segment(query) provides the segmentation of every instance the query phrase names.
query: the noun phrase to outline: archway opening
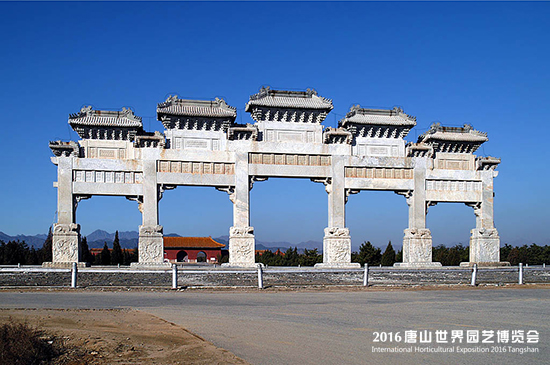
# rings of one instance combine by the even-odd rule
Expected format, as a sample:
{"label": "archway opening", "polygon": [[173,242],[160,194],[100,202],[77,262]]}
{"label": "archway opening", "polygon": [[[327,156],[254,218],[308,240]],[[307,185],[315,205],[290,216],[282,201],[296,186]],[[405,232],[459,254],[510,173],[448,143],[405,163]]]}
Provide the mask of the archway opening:
{"label": "archway opening", "polygon": [[254,227],[256,242],[256,250],[269,250],[274,253],[284,254],[290,247],[297,247],[297,252],[303,254],[305,249],[312,250],[317,249],[318,254],[322,253],[324,230],[327,226],[328,208],[328,197],[323,184],[313,182],[309,179],[297,178],[269,178],[269,180],[261,182],[255,182],[250,194],[250,223]]}
{"label": "archway opening", "polygon": [[197,263],[203,263],[207,261],[207,256],[205,252],[203,251],[201,251],[197,253],[197,260],[196,258]]}
{"label": "archway opening", "polygon": [[[349,196],[346,206],[346,224],[349,229],[352,240],[352,252],[358,252],[361,245],[366,242],[370,242],[375,248],[380,248],[382,254],[385,251],[390,241],[396,254],[402,249],[404,231],[408,226],[408,206],[404,197],[396,194],[392,191],[388,191],[368,190]],[[395,257],[399,261],[400,257]]]}
{"label": "archway opening", "polygon": [[202,237],[211,237],[216,241],[227,245],[229,229],[232,225],[233,215],[232,204],[227,193],[218,191],[213,187],[180,186],[175,189],[165,191],[159,205],[159,224],[163,226],[165,236]]}
{"label": "archway opening", "polygon": [[176,258],[177,262],[188,262],[188,255],[186,251],[185,251],[182,250],[177,253]]}
{"label": "archway opening", "polygon": [[428,207],[427,222],[427,228],[431,230],[433,251],[432,260],[435,262],[440,262],[444,265],[455,266],[463,262],[469,261],[469,246],[470,232],[475,226],[475,217],[473,209],[462,203],[439,203],[435,206]]}
{"label": "archway opening", "polygon": [[102,248],[105,242],[111,249],[114,240],[115,232],[119,231],[119,240],[120,244],[123,249],[132,249],[137,247],[139,235],[138,230],[142,222],[142,217],[137,202],[131,201],[124,197],[116,196],[93,196],[89,199],[81,200],[78,204],[76,212],[77,217],[76,222],[81,225],[81,237],[87,237],[88,248]]}

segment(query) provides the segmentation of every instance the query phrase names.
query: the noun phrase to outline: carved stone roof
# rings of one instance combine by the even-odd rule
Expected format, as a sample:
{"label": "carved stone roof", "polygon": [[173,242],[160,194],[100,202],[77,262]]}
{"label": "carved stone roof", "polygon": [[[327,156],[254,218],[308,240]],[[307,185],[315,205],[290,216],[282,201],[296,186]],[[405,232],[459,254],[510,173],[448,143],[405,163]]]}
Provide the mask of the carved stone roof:
{"label": "carved stone roof", "polygon": [[351,144],[353,140],[353,136],[352,133],[345,129],[341,128],[337,128],[327,127],[323,132],[324,139],[324,143],[333,144]]}
{"label": "carved stone roof", "polygon": [[72,126],[82,126],[108,128],[135,128],[142,129],[142,118],[135,115],[131,109],[127,108],[122,108],[122,111],[113,111],[93,110],[91,106],[86,106],[81,109],[79,113],[69,115],[69,124]]}
{"label": "carved stone roof", "polygon": [[79,147],[77,143],[73,141],[66,142],[60,141],[50,141],[49,146],[55,156],[59,157],[60,156],[68,156],[72,155],[78,157],[79,157]]}
{"label": "carved stone roof", "polygon": [[250,100],[246,105],[245,111],[249,112],[252,107],[258,106],[263,107],[303,109],[315,109],[327,111],[327,112],[333,109],[333,105],[332,100],[319,96],[315,90],[309,89],[306,91],[294,91],[272,90],[268,87],[262,87],[258,93],[250,96]]}
{"label": "carved stone roof", "polygon": [[227,118],[233,121],[236,117],[236,108],[230,106],[222,99],[217,98],[213,101],[209,100],[191,100],[179,99],[176,94],[175,96],[169,96],[165,102],[158,104],[157,111],[159,115],[163,114],[179,116],[215,118]]}
{"label": "carved stone roof", "polygon": [[227,136],[228,134],[228,139],[233,140],[254,140],[254,141],[258,139],[258,130],[257,126],[248,123],[244,125],[242,124],[234,124],[228,127]]}
{"label": "carved stone roof", "polygon": [[164,237],[164,247],[167,248],[222,248],[226,246],[215,241],[210,237]]}
{"label": "carved stone roof", "polygon": [[482,143],[488,141],[487,134],[473,129],[471,125],[466,124],[462,127],[446,127],[442,126],[438,123],[431,124],[430,130],[418,137],[418,142],[442,141],[457,142],[469,142],[481,144]]}
{"label": "carved stone roof", "polygon": [[414,127],[416,124],[416,118],[405,114],[401,108],[396,107],[390,110],[378,109],[371,109],[361,108],[359,104],[351,107],[350,111],[347,113],[345,118],[339,121],[339,125],[343,127],[354,124],[363,125],[384,125],[395,126]]}
{"label": "carved stone roof", "polygon": [[462,127],[447,127],[441,126],[438,122],[431,125],[430,130],[419,136],[418,141],[432,145],[435,152],[468,153],[472,153],[476,151],[482,143],[488,141],[487,134],[473,129],[471,125],[466,124]]}

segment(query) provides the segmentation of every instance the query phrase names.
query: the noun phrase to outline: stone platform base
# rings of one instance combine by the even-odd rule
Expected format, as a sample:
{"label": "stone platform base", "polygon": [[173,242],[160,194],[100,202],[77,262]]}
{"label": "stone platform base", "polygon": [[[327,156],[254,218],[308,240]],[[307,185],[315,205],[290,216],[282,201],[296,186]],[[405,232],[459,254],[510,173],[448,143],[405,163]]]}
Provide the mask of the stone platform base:
{"label": "stone platform base", "polygon": [[422,269],[439,268],[443,265],[439,262],[420,262],[418,263],[394,263],[394,267],[399,268],[403,268]]}
{"label": "stone platform base", "polygon": [[473,267],[475,263],[479,267],[494,267],[494,268],[511,266],[512,265],[508,262],[476,262],[478,263],[470,262],[462,262],[461,264],[460,262],[460,267]]}
{"label": "stone platform base", "polygon": [[313,266],[317,269],[354,269],[361,268],[361,265],[358,263],[318,263]]}
{"label": "stone platform base", "polygon": [[134,262],[130,264],[130,267],[134,269],[161,269],[163,270],[168,269],[172,267],[172,263],[162,263],[146,262],[140,263],[142,262]]}
{"label": "stone platform base", "polygon": [[[46,268],[67,269],[72,269],[73,265],[73,262],[42,262],[42,267]],[[83,262],[78,262],[77,264],[77,268],[83,268],[91,266],[87,263]]]}

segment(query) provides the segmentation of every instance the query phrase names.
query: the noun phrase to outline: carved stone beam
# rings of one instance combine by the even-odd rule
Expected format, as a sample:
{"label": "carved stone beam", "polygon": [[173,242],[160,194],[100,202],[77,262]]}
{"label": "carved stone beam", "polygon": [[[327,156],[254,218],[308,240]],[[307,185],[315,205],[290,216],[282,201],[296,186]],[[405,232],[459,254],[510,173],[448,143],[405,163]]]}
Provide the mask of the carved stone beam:
{"label": "carved stone beam", "polygon": [[465,203],[465,205],[470,207],[474,209],[474,213],[476,217],[480,217],[482,204],[481,202],[468,202],[470,203]]}
{"label": "carved stone beam", "polygon": [[172,190],[176,188],[177,186],[178,185],[174,185],[160,184],[158,187],[158,201],[160,201],[162,199],[164,191],[168,190]]}
{"label": "carved stone beam", "polygon": [[428,214],[429,207],[437,205],[438,202],[430,201],[426,201],[426,214]]}
{"label": "carved stone beam", "polygon": [[361,190],[353,189],[345,189],[345,203],[349,202],[348,201],[348,197],[353,194],[357,194],[361,192]]}
{"label": "carved stone beam", "polygon": [[82,200],[90,199],[93,196],[91,195],[74,195],[74,208],[75,212],[78,206],[78,203]]}
{"label": "carved stone beam", "polygon": [[143,196],[126,196],[126,199],[132,201],[136,201],[138,204],[138,209],[142,214],[143,212]]}
{"label": "carved stone beam", "polygon": [[319,183],[323,183],[325,186],[325,188],[326,192],[330,194],[332,191],[332,178],[328,177],[326,178],[311,178],[310,180],[313,182]]}
{"label": "carved stone beam", "polygon": [[219,191],[226,192],[229,196],[230,201],[233,203],[235,203],[235,187],[233,186],[229,186],[225,187],[214,187]]}
{"label": "carved stone beam", "polygon": [[401,195],[405,197],[406,199],[407,205],[409,205],[410,206],[412,202],[412,198],[413,192],[412,190],[405,190],[403,191],[394,191],[397,195]]}
{"label": "carved stone beam", "polygon": [[249,188],[251,191],[255,182],[267,181],[268,179],[268,177],[262,177],[254,176],[250,176],[249,181]]}

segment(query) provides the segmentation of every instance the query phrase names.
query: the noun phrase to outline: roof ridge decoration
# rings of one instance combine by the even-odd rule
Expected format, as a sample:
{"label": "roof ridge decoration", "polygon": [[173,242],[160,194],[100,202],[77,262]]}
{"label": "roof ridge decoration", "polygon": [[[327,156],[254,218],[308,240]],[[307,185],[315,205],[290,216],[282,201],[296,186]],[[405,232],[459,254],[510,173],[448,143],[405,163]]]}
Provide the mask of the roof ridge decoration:
{"label": "roof ridge decoration", "polygon": [[363,108],[358,104],[352,106],[347,114],[345,118],[350,118],[356,115],[376,115],[392,117],[393,116],[398,116],[416,124],[416,117],[406,114],[401,107],[396,106],[391,109],[381,109],[367,108]]}
{"label": "roof ridge decoration", "polygon": [[123,107],[121,111],[105,110],[95,110],[90,106],[83,106],[79,112],[70,114],[68,122],[75,132],[77,132],[81,138],[86,139],[124,140],[133,141],[137,134],[143,133],[143,129],[142,118],[135,115],[133,111],[129,108]]}
{"label": "roof ridge decoration", "polygon": [[163,102],[157,104],[157,108],[161,109],[176,105],[191,106],[207,108],[207,107],[214,108],[219,108],[231,112],[236,115],[236,108],[227,104],[223,98],[214,97],[216,98],[213,100],[201,100],[185,99],[181,99],[176,95],[171,95]]}
{"label": "roof ridge decoration", "polygon": [[195,100],[181,99],[176,95],[170,95],[165,101],[157,105],[157,117],[163,124],[166,129],[193,129],[192,125],[204,127],[208,124],[208,130],[220,130],[220,128],[224,130],[235,121],[237,114],[236,108],[227,104],[225,100],[217,97],[213,100]]}
{"label": "roof ridge decoration", "polygon": [[409,133],[410,129],[416,125],[416,117],[404,113],[403,109],[399,107],[395,107],[391,109],[375,109],[363,108],[358,104],[352,106],[346,116],[338,122],[338,126],[346,129],[353,133],[356,137],[379,138],[403,138]]}
{"label": "roof ridge decoration", "polygon": [[71,120],[88,117],[93,117],[116,118],[125,118],[131,121],[141,124],[142,118],[134,114],[133,110],[129,108],[123,107],[121,111],[105,110],[94,110],[91,105],[89,106],[83,106],[78,113],[73,113],[69,114],[69,120]]}
{"label": "roof ridge decoration", "polygon": [[333,108],[333,104],[332,100],[318,95],[317,91],[313,89],[308,89],[304,91],[274,90],[267,86],[261,88],[258,93],[251,95],[245,107],[245,111],[251,113],[251,117],[256,121],[310,123],[321,123]]}
{"label": "roof ridge decoration", "polygon": [[461,127],[449,127],[443,126],[439,123],[433,123],[428,131],[418,137],[418,142],[423,142],[433,145],[435,152],[468,153],[472,153],[476,151],[479,146],[488,140],[487,133],[476,130],[469,124],[465,124]]}

